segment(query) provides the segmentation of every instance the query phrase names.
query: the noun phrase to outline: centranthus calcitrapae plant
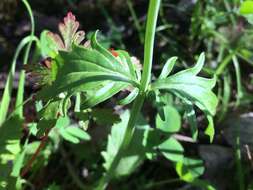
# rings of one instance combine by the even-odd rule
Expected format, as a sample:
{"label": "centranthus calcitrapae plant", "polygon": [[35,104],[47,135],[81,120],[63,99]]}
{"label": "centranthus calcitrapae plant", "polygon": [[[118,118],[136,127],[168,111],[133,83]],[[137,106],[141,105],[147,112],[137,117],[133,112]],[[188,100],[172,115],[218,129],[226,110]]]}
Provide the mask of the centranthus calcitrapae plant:
{"label": "centranthus calcitrapae plant", "polygon": [[[48,137],[52,128],[59,125],[63,118],[68,116],[70,109],[74,107],[71,111],[77,117],[84,121],[88,119],[86,112],[100,103],[104,102],[123,90],[130,89],[130,94],[118,102],[123,105],[133,103],[131,108],[120,115],[121,122],[113,124],[108,140],[106,149],[102,153],[104,160],[103,166],[105,170],[100,179],[91,186],[84,187],[80,184],[80,189],[105,189],[110,181],[130,174],[146,159],[155,159],[159,153],[173,163],[180,180],[208,189],[214,189],[207,182],[198,178],[204,171],[203,161],[185,156],[183,147],[176,137],[181,127],[181,116],[173,104],[174,99],[181,101],[185,115],[191,127],[193,140],[196,141],[198,136],[198,130],[196,117],[194,109],[198,108],[204,112],[208,122],[205,132],[212,142],[214,135],[214,127],[213,120],[218,100],[212,90],[216,82],[215,76],[211,79],[197,76],[203,66],[205,57],[203,52],[193,67],[171,74],[177,58],[173,57],[166,62],[159,76],[151,81],[152,71],[153,53],[156,25],[161,0],[150,0],[145,35],[143,70],[133,57],[126,50],[108,49],[104,48],[97,40],[98,31],[94,32],[89,40],[85,40],[85,32],[79,30],[79,24],[73,14],[69,13],[59,25],[60,35],[47,31],[43,31],[40,37],[36,42],[44,60],[39,64],[32,64],[26,67],[27,72],[37,79],[37,84],[42,87],[35,95],[36,102],[40,102],[40,109],[38,109],[37,136]],[[156,110],[155,127],[151,127],[142,115],[141,110],[145,100],[151,100]],[[85,133],[78,129],[61,132],[63,138],[73,142],[78,142],[78,138],[85,139]],[[22,176],[26,175],[34,158],[34,156],[22,171]]]}

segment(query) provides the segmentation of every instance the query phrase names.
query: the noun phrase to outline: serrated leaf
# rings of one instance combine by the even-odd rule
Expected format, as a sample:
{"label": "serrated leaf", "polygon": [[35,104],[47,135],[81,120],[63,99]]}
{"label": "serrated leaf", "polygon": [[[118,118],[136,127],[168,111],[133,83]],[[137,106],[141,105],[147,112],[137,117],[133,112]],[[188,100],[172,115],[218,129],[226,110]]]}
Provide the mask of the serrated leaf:
{"label": "serrated leaf", "polygon": [[107,50],[100,46],[96,39],[96,33],[92,36],[91,48],[86,48],[74,45],[71,52],[60,52],[58,57],[56,59],[59,66],[57,76],[55,82],[50,86],[46,87],[36,95],[38,99],[48,100],[54,98],[59,94],[63,92],[68,92],[69,96],[78,92],[82,92],[85,97],[82,101],[81,109],[93,106],[109,98],[123,89],[130,85],[137,87],[140,84],[137,80],[136,74],[131,72],[130,63],[127,62],[128,58],[123,59],[124,53],[117,59]]}
{"label": "serrated leaf", "polygon": [[61,34],[62,38],[57,34],[50,32],[47,33],[48,38],[50,38],[50,42],[54,42],[54,48],[56,47],[58,52],[58,50],[70,51],[72,47],[72,44],[80,44],[84,39],[85,34],[84,31],[77,31],[79,27],[79,22],[75,20],[77,19],[75,17],[70,11],[65,18],[64,16],[64,18],[63,22],[59,24],[58,28]]}
{"label": "serrated leaf", "polygon": [[161,152],[167,159],[171,161],[176,162],[183,160],[184,157],[183,152],[184,154],[184,150],[183,146],[175,139],[176,138],[170,137],[161,144],[158,147]]}
{"label": "serrated leaf", "polygon": [[[134,171],[136,167],[138,167],[143,160],[145,156],[145,148],[143,145],[143,141],[144,133],[149,127],[145,121],[141,117],[138,121],[134,135],[133,140],[130,145],[126,152],[124,152],[124,154],[117,167],[114,174],[116,178],[117,177],[124,176],[129,174]],[[121,122],[117,124],[114,124],[112,128],[111,133],[108,138],[107,147],[106,151],[103,151],[102,154],[105,160],[104,166],[107,171],[110,167],[112,163],[115,156],[116,155],[123,140],[123,138],[127,125],[130,113],[128,112],[130,111],[126,111],[120,116],[121,118]]]}
{"label": "serrated leaf", "polygon": [[168,133],[174,133],[179,131],[181,126],[181,120],[180,116],[178,112],[174,107],[168,105],[164,107],[163,108],[160,112],[160,114],[157,114],[156,119],[156,127],[162,131]]}

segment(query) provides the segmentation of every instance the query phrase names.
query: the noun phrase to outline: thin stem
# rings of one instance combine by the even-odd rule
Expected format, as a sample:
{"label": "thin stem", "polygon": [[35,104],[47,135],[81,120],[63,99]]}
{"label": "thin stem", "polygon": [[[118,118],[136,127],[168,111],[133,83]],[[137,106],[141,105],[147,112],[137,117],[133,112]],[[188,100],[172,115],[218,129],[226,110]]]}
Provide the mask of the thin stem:
{"label": "thin stem", "polygon": [[154,42],[155,36],[156,26],[161,0],[151,0],[149,6],[148,16],[147,23],[146,31],[145,36],[144,55],[144,61],[143,72],[141,80],[141,90],[145,92],[147,90],[151,77],[152,64],[153,58],[153,54]]}
{"label": "thin stem", "polygon": [[[18,89],[16,102],[16,106],[22,104],[24,97],[24,92],[25,76],[25,72],[23,69],[20,73],[19,84]],[[31,7],[27,1],[28,0],[22,0],[28,12],[30,18],[31,26],[31,30],[30,37],[32,37],[34,36],[35,26],[34,18]],[[28,44],[26,49],[25,52],[23,61],[23,65],[26,65],[28,61],[29,55],[31,49],[32,41],[33,43],[32,39]],[[17,109],[17,114],[21,117],[23,117],[23,106],[22,106]]]}
{"label": "thin stem", "polygon": [[144,68],[141,81],[141,85],[139,93],[133,104],[133,105],[128,123],[123,139],[123,141],[109,169],[99,182],[97,187],[95,188],[98,190],[105,189],[107,185],[111,179],[114,175],[114,172],[120,161],[125,151],[128,147],[132,139],[135,128],[135,124],[142,107],[146,94],[150,80],[151,76],[151,72],[153,56],[154,41],[157,19],[159,11],[159,8],[161,0],[150,0],[147,20],[145,40],[144,59]]}
{"label": "thin stem", "polygon": [[233,56],[232,58],[235,69],[236,78],[237,88],[236,104],[236,107],[240,105],[240,101],[243,96],[243,94],[241,82],[241,77],[240,66],[238,60],[236,56]]}
{"label": "thin stem", "polygon": [[22,39],[22,40],[17,47],[12,61],[12,65],[8,75],[7,81],[5,85],[7,87],[5,87],[1,102],[0,109],[0,127],[6,118],[9,105],[11,97],[12,89],[13,85],[13,81],[15,73],[16,65],[17,60],[21,52],[27,43],[28,43],[33,40],[35,41],[38,39],[35,37],[28,36]]}
{"label": "thin stem", "polygon": [[45,135],[42,139],[40,144],[33,155],[32,154],[32,158],[28,161],[28,163],[23,170],[22,169],[21,176],[23,177],[28,173],[33,163],[36,159],[41,151],[45,146],[50,132],[52,128],[50,128],[46,130]]}

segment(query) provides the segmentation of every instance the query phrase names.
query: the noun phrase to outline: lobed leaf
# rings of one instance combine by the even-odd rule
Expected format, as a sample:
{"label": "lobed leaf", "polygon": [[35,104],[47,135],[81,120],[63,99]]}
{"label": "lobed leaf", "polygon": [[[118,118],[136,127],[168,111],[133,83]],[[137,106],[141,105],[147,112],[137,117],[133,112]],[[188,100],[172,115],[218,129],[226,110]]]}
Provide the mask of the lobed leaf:
{"label": "lobed leaf", "polygon": [[199,58],[196,65],[193,67],[179,72],[175,74],[163,79],[159,79],[152,84],[151,83],[151,88],[155,90],[163,90],[168,91],[173,93],[177,96],[185,101],[188,101],[194,104],[206,114],[209,122],[209,125],[206,132],[210,137],[210,141],[214,140],[213,139],[214,131],[213,125],[210,119],[215,114],[217,105],[218,104],[218,100],[216,96],[212,91],[212,90],[216,83],[216,78],[209,79],[197,76],[196,76],[201,70],[203,66],[204,62],[204,54],[202,53]]}
{"label": "lobed leaf", "polygon": [[164,156],[169,160],[175,162],[182,161],[184,157],[184,149],[182,145],[174,138],[172,137],[170,137],[158,146],[159,149]]}
{"label": "lobed leaf", "polygon": [[105,49],[96,41],[96,32],[91,39],[91,48],[86,48],[81,46],[73,45],[72,50],[73,51],[67,52],[60,51],[56,59],[58,67],[56,75],[56,79],[53,84],[45,87],[37,94],[37,99],[47,100],[47,101],[56,97],[62,92],[66,93],[70,96],[75,94],[81,92],[84,97],[82,100],[81,109],[91,107],[109,98],[130,85],[138,87],[139,85],[136,74],[132,71],[133,63],[129,62],[129,57],[124,53],[120,52],[120,56],[116,58],[109,51]]}
{"label": "lobed leaf", "polygon": [[181,120],[180,116],[178,112],[174,107],[168,105],[164,107],[163,108],[160,112],[160,114],[157,114],[156,119],[156,127],[162,131],[168,133],[174,133],[179,131],[181,126]]}

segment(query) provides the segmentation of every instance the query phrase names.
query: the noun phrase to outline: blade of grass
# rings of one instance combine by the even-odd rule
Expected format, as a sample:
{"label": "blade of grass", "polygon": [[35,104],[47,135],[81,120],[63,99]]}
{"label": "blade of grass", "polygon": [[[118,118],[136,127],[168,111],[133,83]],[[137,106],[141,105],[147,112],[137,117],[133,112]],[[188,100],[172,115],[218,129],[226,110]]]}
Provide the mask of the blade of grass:
{"label": "blade of grass", "polygon": [[[20,73],[19,83],[18,88],[16,100],[16,104],[15,107],[17,107],[18,105],[22,105],[22,104],[24,97],[24,92],[25,76],[25,72],[23,69]],[[22,0],[26,8],[30,18],[31,26],[31,30],[30,37],[32,37],[34,36],[35,26],[34,18],[31,7],[27,1],[28,0]],[[23,65],[26,65],[28,61],[29,55],[31,49],[32,41],[33,43],[32,39],[28,44],[26,48],[23,61]],[[19,106],[18,109],[17,108],[16,112],[22,119],[23,115],[23,106]]]}
{"label": "blade of grass", "polygon": [[237,89],[236,103],[236,107],[240,105],[240,101],[243,96],[242,86],[241,81],[241,75],[239,63],[237,57],[234,55],[232,58],[235,70],[236,77]]}
{"label": "blade of grass", "polygon": [[21,42],[19,44],[14,55],[13,60],[11,66],[11,68],[9,72],[5,86],[4,92],[2,98],[0,106],[0,126],[2,125],[6,118],[9,106],[10,103],[12,90],[13,86],[13,82],[15,73],[16,65],[17,60],[22,50],[25,46],[28,43],[32,40],[35,40],[36,42],[37,38],[35,37],[28,36],[24,38],[23,38]]}

